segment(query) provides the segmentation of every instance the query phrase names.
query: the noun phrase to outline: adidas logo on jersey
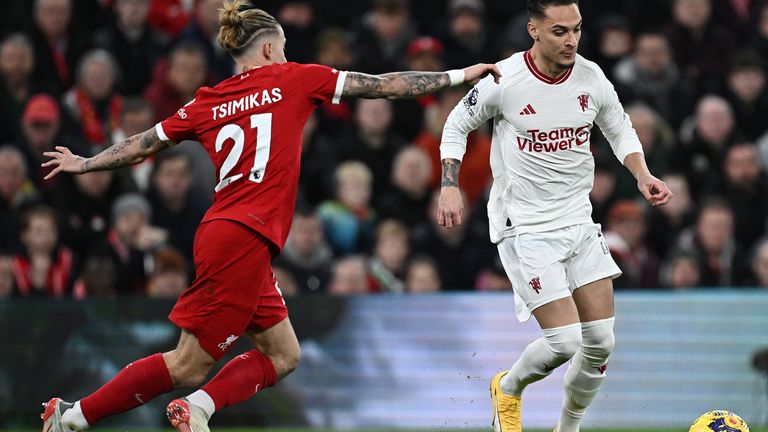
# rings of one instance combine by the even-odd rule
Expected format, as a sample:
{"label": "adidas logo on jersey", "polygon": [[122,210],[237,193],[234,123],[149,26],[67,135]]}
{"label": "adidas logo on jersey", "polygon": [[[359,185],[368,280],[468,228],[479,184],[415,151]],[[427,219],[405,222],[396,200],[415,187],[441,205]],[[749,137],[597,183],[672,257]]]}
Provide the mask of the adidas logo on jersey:
{"label": "adidas logo on jersey", "polygon": [[529,104],[518,114],[521,115],[527,115],[536,114],[536,112],[534,108]]}

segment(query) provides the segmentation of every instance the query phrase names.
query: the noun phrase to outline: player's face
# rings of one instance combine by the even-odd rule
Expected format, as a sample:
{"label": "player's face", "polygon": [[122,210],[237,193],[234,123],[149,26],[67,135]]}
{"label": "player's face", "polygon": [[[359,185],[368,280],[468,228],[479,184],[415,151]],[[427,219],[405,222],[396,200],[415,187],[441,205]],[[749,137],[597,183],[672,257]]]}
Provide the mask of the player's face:
{"label": "player's face", "polygon": [[550,6],[545,11],[545,17],[532,20],[528,30],[539,45],[540,53],[550,62],[561,68],[568,68],[574,64],[581,34],[582,18],[577,4],[559,6]]}

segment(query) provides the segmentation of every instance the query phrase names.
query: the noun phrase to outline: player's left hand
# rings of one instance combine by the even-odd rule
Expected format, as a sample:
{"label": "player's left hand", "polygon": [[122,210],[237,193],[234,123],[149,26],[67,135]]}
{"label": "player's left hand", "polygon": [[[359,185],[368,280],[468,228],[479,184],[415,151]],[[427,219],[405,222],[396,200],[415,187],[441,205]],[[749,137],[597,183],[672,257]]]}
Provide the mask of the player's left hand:
{"label": "player's left hand", "polygon": [[40,165],[43,167],[51,167],[55,168],[48,174],[44,178],[46,181],[61,172],[66,172],[80,174],[85,171],[85,158],[74,154],[67,148],[62,146],[56,146],[54,151],[42,153],[44,156],[52,159]]}
{"label": "player's left hand", "polygon": [[473,85],[489,74],[493,75],[494,80],[497,84],[500,83],[501,73],[497,66],[494,64],[477,64],[463,69],[465,76],[464,82],[469,85]]}
{"label": "player's left hand", "polygon": [[651,175],[638,179],[638,187],[641,192],[649,203],[654,206],[660,206],[666,204],[673,197],[672,193],[664,182],[653,176]]}

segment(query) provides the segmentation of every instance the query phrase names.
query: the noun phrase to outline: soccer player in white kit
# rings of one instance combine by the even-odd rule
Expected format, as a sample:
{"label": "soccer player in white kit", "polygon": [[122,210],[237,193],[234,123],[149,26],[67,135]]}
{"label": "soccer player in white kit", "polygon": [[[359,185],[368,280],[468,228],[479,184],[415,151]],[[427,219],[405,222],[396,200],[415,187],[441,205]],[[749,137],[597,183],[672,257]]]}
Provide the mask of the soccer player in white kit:
{"label": "soccer player in white kit", "polygon": [[614,343],[613,279],[621,274],[606,245],[599,226],[592,221],[589,194],[593,184],[594,160],[589,147],[590,130],[595,123],[601,128],[617,158],[632,172],[644,197],[654,206],[666,204],[672,196],[667,186],[648,171],[639,140],[613,88],[599,67],[576,53],[582,22],[577,0],[528,0],[528,31],[534,42],[531,49],[496,63],[503,75],[500,85],[487,78],[478,83],[453,110],[445,125],[440,146],[443,172],[437,222],[449,228],[461,223],[463,203],[458,185],[459,168],[466,148],[466,134],[493,118],[493,134],[490,161],[493,179],[488,205],[490,239],[497,244],[501,260],[514,288],[517,319],[524,321],[534,314],[544,335],[529,345],[509,371],[501,372],[491,379],[491,395],[494,408],[493,428],[498,432],[521,432],[521,395],[526,386],[549,375],[554,369],[572,359],[565,378],[565,399],[556,432],[578,432],[581,419],[600,387]]}

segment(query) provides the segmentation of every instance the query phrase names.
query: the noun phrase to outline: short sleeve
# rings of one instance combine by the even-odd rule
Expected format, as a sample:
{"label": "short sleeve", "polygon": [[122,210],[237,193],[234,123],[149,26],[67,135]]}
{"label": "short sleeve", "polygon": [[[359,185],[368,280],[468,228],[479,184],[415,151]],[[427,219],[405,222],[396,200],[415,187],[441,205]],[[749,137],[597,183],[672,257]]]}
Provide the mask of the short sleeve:
{"label": "short sleeve", "polygon": [[176,113],[162,121],[155,126],[158,137],[164,141],[171,141],[178,143],[187,140],[198,140],[194,127],[194,111],[197,107],[195,98],[183,107],[179,109]]}
{"label": "short sleeve", "polygon": [[318,103],[327,103],[338,104],[340,101],[347,73],[346,71],[340,71],[336,69],[321,65],[313,64],[299,65],[297,78],[311,99]]}

